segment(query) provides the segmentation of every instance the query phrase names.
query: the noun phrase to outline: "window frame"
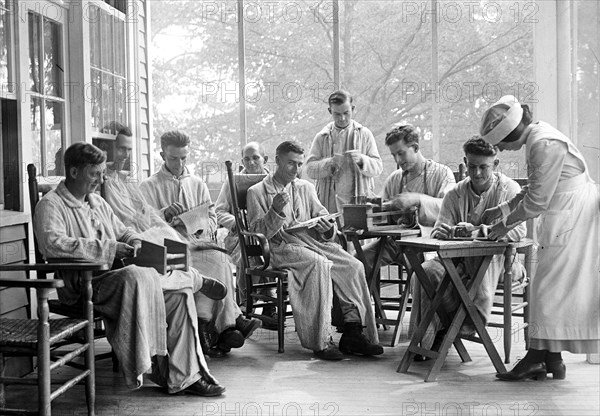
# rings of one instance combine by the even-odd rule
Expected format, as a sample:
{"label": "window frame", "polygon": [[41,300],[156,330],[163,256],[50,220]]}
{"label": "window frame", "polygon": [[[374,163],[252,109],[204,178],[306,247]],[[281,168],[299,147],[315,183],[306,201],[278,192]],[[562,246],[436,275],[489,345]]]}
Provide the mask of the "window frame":
{"label": "window frame", "polygon": [[[90,50],[90,59],[86,64],[86,68],[90,81],[90,85],[93,84],[92,71],[99,71],[103,74],[108,74],[113,77],[122,79],[125,90],[125,95],[127,93],[128,84],[133,76],[130,70],[132,56],[128,47],[130,39],[128,25],[131,20],[128,16],[130,7],[128,1],[123,1],[127,14],[108,3],[106,0],[89,0],[89,6],[99,7],[100,13],[106,13],[113,19],[119,19],[123,24],[124,45],[122,66],[124,75],[122,76],[114,72],[109,71],[101,67],[95,67],[91,58],[92,48],[91,40],[87,46]],[[116,113],[113,111],[113,118],[108,121],[102,119],[101,125],[97,127],[91,126],[92,140],[116,140],[116,134],[109,133],[102,131],[107,123],[116,119]],[[125,119],[122,124],[129,126],[133,117],[126,99],[123,103],[123,108]],[[115,90],[113,86],[113,106],[117,101]],[[91,103],[91,111],[90,116],[93,120],[93,103]],[[88,22],[90,29],[90,41],[92,37],[91,30],[92,26],[91,22]],[[102,43],[100,43],[100,53],[102,54]],[[114,52],[111,58],[114,62]],[[105,109],[100,109],[103,113]],[[104,40],[100,38],[100,42]],[[103,19],[100,19],[101,24]]]}
{"label": "window frame", "polygon": [[[47,20],[60,26],[60,38],[58,42],[60,49],[60,59],[62,67],[62,77],[58,83],[62,83],[62,96],[49,94],[46,91],[45,80],[40,75],[39,91],[33,91],[29,85],[25,84],[27,99],[22,111],[26,111],[30,115],[29,124],[32,116],[32,110],[33,100],[38,98],[41,102],[40,109],[40,165],[38,169],[38,176],[48,177],[48,162],[46,152],[47,140],[45,127],[46,123],[45,104],[49,102],[62,104],[61,135],[60,147],[64,150],[68,144],[70,117],[70,106],[67,97],[70,93],[65,87],[69,85],[68,68],[69,55],[68,41],[69,33],[66,15],[68,11],[61,8],[61,14],[55,18],[49,16],[42,7],[28,7],[22,12],[26,14],[26,25],[27,35],[26,39],[27,45],[31,44],[29,29],[31,24],[30,20],[33,15],[39,16],[38,35],[40,36],[38,44],[38,56],[43,56],[45,42],[47,41],[44,36],[44,25]],[[30,134],[33,150],[34,132],[30,126]],[[29,83],[29,73],[22,81]],[[29,58],[26,67],[28,72],[30,63]],[[61,7],[53,2],[48,2],[56,7]],[[40,66],[39,71],[44,70]]]}

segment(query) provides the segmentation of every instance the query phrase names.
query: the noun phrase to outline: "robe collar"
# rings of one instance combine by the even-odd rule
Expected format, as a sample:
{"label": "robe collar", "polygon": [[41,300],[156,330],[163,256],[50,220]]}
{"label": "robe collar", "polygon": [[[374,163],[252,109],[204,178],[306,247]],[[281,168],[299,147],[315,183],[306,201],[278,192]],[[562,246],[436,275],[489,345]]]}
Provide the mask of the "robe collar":
{"label": "robe collar", "polygon": [[[267,177],[263,180],[263,182],[265,189],[268,194],[277,194],[281,192],[282,190],[279,184],[279,187],[275,185],[274,174],[275,173],[269,173]],[[289,189],[290,184],[292,185],[290,186],[295,186],[297,181],[298,181],[298,177],[291,182],[291,183],[287,185],[286,185],[284,189]]]}
{"label": "robe collar", "polygon": [[[68,207],[73,209],[80,208],[84,207],[84,203],[75,198],[65,185],[65,180],[62,180],[57,187],[55,191]],[[86,201],[88,202],[91,209],[95,209],[98,205],[96,198],[100,198],[99,196],[89,193],[86,197]]]}
{"label": "robe collar", "polygon": [[191,176],[191,174],[187,166],[184,166],[184,170],[181,176],[178,177],[172,174],[167,168],[165,163],[163,163],[162,167],[158,173],[159,175],[172,180],[180,181],[186,178]]}
{"label": "robe collar", "polygon": [[[324,136],[329,136],[334,129],[335,128],[334,123],[333,121],[329,123],[317,134]],[[347,128],[353,127],[352,128],[356,131],[358,131],[364,127],[361,124],[354,120],[351,121],[352,126],[349,125]]]}

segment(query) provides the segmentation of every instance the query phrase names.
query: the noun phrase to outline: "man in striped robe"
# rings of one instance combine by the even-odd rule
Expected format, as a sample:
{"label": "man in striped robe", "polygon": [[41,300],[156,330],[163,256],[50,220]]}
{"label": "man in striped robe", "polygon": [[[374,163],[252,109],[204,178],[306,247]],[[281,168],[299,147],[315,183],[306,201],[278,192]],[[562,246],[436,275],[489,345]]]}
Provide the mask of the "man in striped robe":
{"label": "man in striped robe", "polygon": [[[304,150],[298,143],[286,141],[278,145],[276,157],[277,170],[249,189],[247,199],[249,227],[251,231],[263,233],[269,241],[272,267],[288,270],[288,290],[298,336],[303,347],[313,350],[318,359],[339,360],[343,358],[340,352],[368,355],[381,355],[384,349],[379,345],[372,307],[361,263],[333,241],[336,229],[335,221],[318,218],[329,213],[318,199],[314,185],[297,177],[304,160]],[[335,291],[339,299],[344,319],[344,333],[339,343],[339,350],[331,341],[331,316],[332,298]],[[292,226],[316,218],[312,228],[286,231]]]}

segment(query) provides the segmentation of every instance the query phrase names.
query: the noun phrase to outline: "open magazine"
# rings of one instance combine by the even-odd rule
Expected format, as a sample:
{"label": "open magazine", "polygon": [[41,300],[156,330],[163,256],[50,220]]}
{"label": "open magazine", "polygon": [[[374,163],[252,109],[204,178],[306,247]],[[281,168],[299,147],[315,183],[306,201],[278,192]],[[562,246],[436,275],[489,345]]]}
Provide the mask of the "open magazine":
{"label": "open magazine", "polygon": [[341,216],[341,213],[333,213],[329,214],[309,219],[309,220],[301,222],[289,227],[283,230],[290,233],[296,232],[307,229],[313,228],[318,223],[321,218],[333,222],[337,218]]}
{"label": "open magazine", "polygon": [[210,202],[206,202],[195,207],[185,212],[174,218],[183,223],[187,230],[188,234],[193,234],[200,230],[205,230],[209,228],[209,209],[213,206]]}

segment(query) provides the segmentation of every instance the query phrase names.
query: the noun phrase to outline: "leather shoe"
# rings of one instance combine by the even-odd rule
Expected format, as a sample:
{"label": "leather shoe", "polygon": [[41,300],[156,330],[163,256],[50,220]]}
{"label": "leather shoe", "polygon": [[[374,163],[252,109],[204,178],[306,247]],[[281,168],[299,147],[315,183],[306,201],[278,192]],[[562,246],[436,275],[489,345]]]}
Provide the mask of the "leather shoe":
{"label": "leather shoe", "polygon": [[566,378],[566,367],[563,361],[564,360],[558,360],[556,361],[549,362],[547,361],[545,362],[546,366],[547,373],[552,373],[553,375],[553,379],[557,379],[562,380]]}
{"label": "leather shoe", "polygon": [[216,346],[212,347],[206,351],[205,350],[205,355],[206,355],[212,358],[220,358],[224,357],[227,353],[227,352]]}
{"label": "leather shoe", "polygon": [[205,295],[209,298],[213,300],[222,300],[227,294],[227,287],[222,283],[215,279],[205,276],[203,279],[203,284],[199,291]]}
{"label": "leather shoe", "polygon": [[527,379],[544,380],[546,379],[547,373],[546,366],[544,362],[538,363],[529,363],[522,360],[510,371],[505,373],[496,374],[496,377],[504,381],[518,381]]}
{"label": "leather shoe", "polygon": [[232,348],[241,348],[244,344],[244,338],[243,334],[239,331],[233,328],[229,328],[222,332],[219,338],[218,346],[222,349],[226,351],[230,350]]}
{"label": "leather shoe", "polygon": [[[278,315],[275,307],[271,306],[264,307],[261,315],[259,318],[262,322],[262,329],[277,331],[278,329]],[[285,321],[284,323],[284,329],[285,327]],[[266,318],[267,319],[263,319],[263,317]]]}
{"label": "leather shoe", "polygon": [[248,319],[244,317],[241,313],[236,319],[236,323],[235,328],[237,330],[242,334],[244,339],[249,338],[255,330],[261,327],[262,321],[258,319],[254,318]]}
{"label": "leather shoe", "polygon": [[325,349],[318,351],[314,351],[314,355],[318,358],[323,360],[338,361],[343,359],[343,355],[334,344],[329,344]]}
{"label": "leather shoe", "polygon": [[[439,350],[442,344],[447,331],[446,329],[442,329],[437,332],[431,347],[431,351],[439,352]],[[427,356],[424,356],[420,354],[415,354],[414,358],[412,359],[415,361],[421,362],[431,360],[431,358]]]}
{"label": "leather shoe", "polygon": [[344,332],[339,343],[339,350],[346,354],[358,354],[368,356],[381,355],[384,351],[381,345],[370,342],[363,333],[361,323],[353,322],[346,322],[344,325]]}
{"label": "leather shoe", "polygon": [[202,378],[196,382],[188,387],[184,391],[185,393],[192,394],[205,397],[212,397],[222,395],[226,391],[225,387],[218,384],[213,384],[209,383]]}

